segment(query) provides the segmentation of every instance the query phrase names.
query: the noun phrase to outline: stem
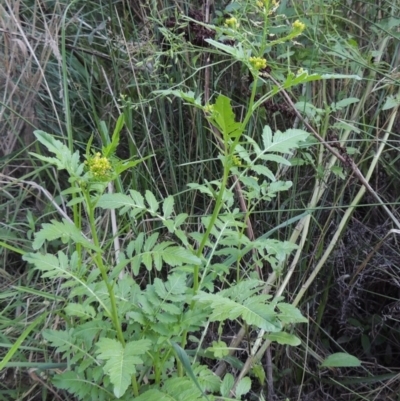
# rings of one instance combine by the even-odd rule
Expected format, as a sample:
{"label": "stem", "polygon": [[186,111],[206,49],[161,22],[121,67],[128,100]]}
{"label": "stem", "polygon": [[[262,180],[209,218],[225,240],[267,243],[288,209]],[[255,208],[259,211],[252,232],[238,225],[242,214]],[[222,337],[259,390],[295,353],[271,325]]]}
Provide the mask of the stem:
{"label": "stem", "polygon": [[[103,262],[101,253],[96,252],[94,256],[94,260],[96,265],[99,269],[101,273],[102,278],[106,285],[110,300],[111,304],[111,316],[110,316],[117,334],[118,339],[124,347],[125,343],[121,326],[119,322],[117,306],[115,295],[113,289],[113,285],[108,281],[107,271],[106,267]],[[100,248],[100,245],[95,224],[94,212],[94,208],[90,199],[88,192],[84,190],[84,195],[87,207],[88,218],[93,241],[94,245]]]}
{"label": "stem", "polygon": [[134,375],[131,376],[131,381],[134,394],[135,397],[138,397],[139,395],[139,388],[136,378],[136,376]]}

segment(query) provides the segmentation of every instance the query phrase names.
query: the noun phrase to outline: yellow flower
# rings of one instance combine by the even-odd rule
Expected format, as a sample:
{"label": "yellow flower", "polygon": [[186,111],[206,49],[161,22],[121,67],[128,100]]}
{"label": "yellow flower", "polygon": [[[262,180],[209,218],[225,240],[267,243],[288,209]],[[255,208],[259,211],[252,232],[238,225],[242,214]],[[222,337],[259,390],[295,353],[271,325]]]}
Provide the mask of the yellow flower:
{"label": "yellow flower", "polygon": [[304,32],[305,27],[306,27],[304,23],[303,24],[300,20],[296,20],[292,25],[293,29],[298,32],[301,33],[303,30]]}
{"label": "yellow flower", "polygon": [[94,177],[99,178],[105,178],[111,170],[112,168],[110,161],[105,157],[100,154],[102,153],[97,152],[97,153],[88,159],[86,163],[90,172],[92,173]]}
{"label": "yellow flower", "polygon": [[238,156],[234,155],[232,155],[232,161],[234,165],[238,167],[242,166],[242,164],[241,160]]}
{"label": "yellow flower", "polygon": [[257,70],[263,69],[266,68],[267,64],[267,62],[265,58],[255,57],[250,57],[249,60],[253,67]]}
{"label": "yellow flower", "polygon": [[230,17],[232,18],[227,18],[224,25],[227,27],[233,28],[237,28],[239,25],[236,18],[234,17]]}

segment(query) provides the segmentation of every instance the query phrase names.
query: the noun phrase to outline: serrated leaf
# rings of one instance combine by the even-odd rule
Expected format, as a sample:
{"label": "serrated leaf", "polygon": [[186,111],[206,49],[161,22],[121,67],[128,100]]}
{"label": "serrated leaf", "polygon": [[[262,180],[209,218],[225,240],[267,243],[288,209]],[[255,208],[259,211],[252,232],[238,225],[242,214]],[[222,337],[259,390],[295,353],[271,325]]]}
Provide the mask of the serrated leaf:
{"label": "serrated leaf", "polygon": [[221,359],[229,354],[229,349],[224,341],[213,341],[212,343],[212,347],[209,347],[207,350],[213,353],[215,358]]}
{"label": "serrated leaf", "polygon": [[174,205],[174,197],[170,195],[171,196],[166,197],[163,203],[163,217],[166,219],[168,219],[171,215],[173,211]]}
{"label": "serrated leaf", "polygon": [[299,129],[289,129],[283,133],[281,131],[277,131],[273,136],[270,126],[265,126],[263,130],[262,139],[263,137],[264,151],[267,152],[277,152],[285,154],[292,154],[292,149],[299,147],[299,142],[306,140],[309,135],[307,132]]}
{"label": "serrated leaf", "polygon": [[156,199],[154,195],[151,191],[147,190],[146,189],[145,196],[146,200],[150,208],[149,210],[156,213],[159,207],[158,201]]}
{"label": "serrated leaf", "polygon": [[321,365],[321,367],[356,367],[361,366],[361,361],[357,358],[347,353],[340,352],[331,355],[325,359]]}
{"label": "serrated leaf", "polygon": [[137,397],[135,397],[135,401],[176,401],[176,398],[173,397],[157,389],[151,389],[144,392],[144,393]]}
{"label": "serrated leaf", "polygon": [[102,195],[96,205],[96,206],[105,209],[113,209],[111,210],[118,209],[124,207],[137,207],[137,205],[130,196],[119,193],[108,193]]}
{"label": "serrated leaf", "polygon": [[184,264],[201,265],[201,259],[195,255],[190,251],[184,248],[176,246],[171,246],[163,250],[162,257],[165,262],[171,266],[181,266]]}
{"label": "serrated leaf", "polygon": [[125,347],[117,340],[106,338],[101,338],[96,345],[98,348],[97,354],[99,359],[107,361],[103,367],[104,373],[109,376],[111,382],[114,386],[114,395],[118,398],[122,397],[131,383],[131,376],[136,373],[136,365],[144,362],[137,356],[145,353],[150,347],[152,343],[148,340],[141,340],[134,342],[127,343]]}
{"label": "serrated leaf", "polygon": [[296,336],[292,334],[285,332],[280,332],[276,333],[271,333],[266,336],[266,338],[272,341],[274,341],[282,345],[284,345],[297,346],[301,344],[301,340]]}
{"label": "serrated leaf", "polygon": [[86,377],[78,375],[76,372],[67,371],[55,376],[53,379],[53,383],[57,388],[61,389],[66,390],[78,398],[83,400],[88,398],[87,397],[90,390],[91,386],[95,387],[98,392],[96,395],[96,398],[91,398],[98,400],[102,399],[109,400],[113,398],[113,394],[108,391],[103,387],[98,385],[97,383],[93,383],[87,380]]}
{"label": "serrated leaf", "polygon": [[305,318],[301,313],[300,310],[295,307],[291,304],[285,303],[278,303],[277,306],[281,312],[278,316],[279,320],[286,324],[297,323],[307,323],[309,319]]}
{"label": "serrated leaf", "polygon": [[241,379],[237,385],[235,392],[236,396],[236,398],[240,399],[242,395],[244,395],[248,393],[250,391],[251,387],[251,379],[248,377],[243,377],[245,378]]}
{"label": "serrated leaf", "polygon": [[64,309],[67,315],[70,316],[75,316],[86,319],[91,319],[95,317],[96,315],[95,309],[90,305],[86,305],[74,303],[69,303]]}
{"label": "serrated leaf", "polygon": [[275,176],[270,169],[265,166],[261,165],[255,165],[251,167],[251,171],[252,170],[258,174],[266,176],[269,180],[274,181],[276,180]]}
{"label": "serrated leaf", "polygon": [[97,247],[91,242],[83,236],[80,230],[71,222],[63,218],[62,222],[54,220],[51,220],[51,223],[46,223],[42,224],[42,229],[35,234],[35,239],[32,244],[33,249],[36,250],[40,248],[45,241],[51,241],[57,239],[61,239],[65,242],[70,240],[76,243],[82,244],[84,246],[97,252],[101,252],[101,249]]}
{"label": "serrated leaf", "polygon": [[281,331],[282,325],[275,318],[275,314],[272,308],[267,305],[263,302],[252,302],[250,298],[245,301],[248,305],[243,305],[228,298],[226,298],[218,294],[208,294],[200,290],[199,293],[193,298],[202,303],[208,304],[213,310],[210,316],[210,321],[223,321],[227,319],[234,320],[240,317],[248,324],[258,327],[267,331],[274,332]]}
{"label": "serrated leaf", "polygon": [[230,392],[234,385],[234,378],[232,374],[231,373],[227,373],[224,377],[224,378],[221,384],[220,391],[222,396],[224,397],[228,397],[230,396]]}
{"label": "serrated leaf", "polygon": [[235,138],[241,134],[242,130],[242,124],[235,121],[235,115],[233,112],[231,104],[231,100],[227,97],[223,95],[219,95],[214,105],[213,118],[213,122],[215,122],[218,128],[224,136],[225,140],[229,140],[229,138]]}
{"label": "serrated leaf", "polygon": [[291,166],[291,162],[287,159],[279,155],[273,154],[271,154],[267,153],[269,154],[264,154],[260,156],[260,160],[261,159],[265,161],[271,161],[288,166]]}

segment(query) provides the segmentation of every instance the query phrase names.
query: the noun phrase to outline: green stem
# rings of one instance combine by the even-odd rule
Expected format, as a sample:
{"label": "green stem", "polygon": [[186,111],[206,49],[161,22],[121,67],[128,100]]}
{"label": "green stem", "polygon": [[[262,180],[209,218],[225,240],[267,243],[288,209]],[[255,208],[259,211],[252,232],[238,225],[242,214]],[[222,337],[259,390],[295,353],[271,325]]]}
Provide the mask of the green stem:
{"label": "green stem", "polygon": [[[111,316],[110,316],[117,334],[118,339],[124,347],[125,346],[125,342],[120,322],[119,322],[117,306],[116,300],[112,284],[110,284],[107,274],[107,270],[105,265],[104,265],[101,253],[96,252],[94,256],[94,260],[97,267],[99,268],[102,278],[106,285],[110,300],[111,306]],[[94,212],[94,208],[90,199],[90,197],[86,190],[83,190],[86,202],[87,208],[88,218],[92,236],[93,242],[95,246],[100,248],[100,245],[95,224]]]}
{"label": "green stem", "polygon": [[136,378],[136,376],[134,375],[131,376],[131,381],[134,394],[135,397],[138,397],[139,395],[139,388]]}
{"label": "green stem", "polygon": [[[236,147],[240,140],[241,136],[253,113],[254,100],[256,95],[258,74],[254,78],[248,109],[240,130],[241,134],[236,137],[232,144],[225,140],[227,134],[222,132],[226,146],[225,149],[225,159],[223,175],[220,190],[218,194],[212,216],[205,233],[202,238],[202,240],[196,253],[199,258],[203,251],[216,220],[222,207],[223,197],[229,177],[230,167],[231,167],[229,157],[233,154]],[[193,278],[193,291],[195,295],[199,288],[199,266],[195,266]],[[192,308],[194,305],[192,302]]]}

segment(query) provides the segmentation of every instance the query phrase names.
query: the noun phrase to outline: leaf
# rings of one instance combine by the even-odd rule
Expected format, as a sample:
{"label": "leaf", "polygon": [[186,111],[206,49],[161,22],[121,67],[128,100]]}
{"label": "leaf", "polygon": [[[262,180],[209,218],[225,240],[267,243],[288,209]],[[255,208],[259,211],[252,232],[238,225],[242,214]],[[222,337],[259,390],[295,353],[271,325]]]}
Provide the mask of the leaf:
{"label": "leaf", "polygon": [[274,181],[276,180],[275,176],[270,169],[265,166],[261,165],[255,165],[251,167],[251,171],[252,170],[258,174],[266,176],[269,180]]}
{"label": "leaf", "polygon": [[235,138],[241,134],[242,130],[242,124],[235,121],[235,115],[233,112],[231,104],[231,100],[227,97],[223,95],[219,95],[214,105],[212,120],[216,125],[223,135],[224,139],[227,141],[231,138]]}
{"label": "leaf", "polygon": [[226,356],[229,355],[229,349],[224,341],[213,341],[212,343],[212,347],[209,347],[207,350],[213,353],[215,358],[221,359]]}
{"label": "leaf", "polygon": [[331,355],[325,359],[321,365],[321,367],[356,367],[361,366],[361,361],[357,358],[356,357],[346,353],[340,352]]}
{"label": "leaf", "polygon": [[210,321],[223,321],[227,319],[234,320],[240,317],[248,324],[264,329],[265,331],[276,332],[282,330],[282,325],[275,318],[276,313],[274,312],[272,307],[257,299],[248,298],[243,305],[228,298],[226,298],[218,294],[210,294],[201,291],[193,298],[199,302],[207,304],[211,307],[213,311],[210,316]]}
{"label": "leaf", "polygon": [[67,315],[70,316],[75,316],[86,319],[91,319],[95,318],[96,314],[95,310],[92,306],[88,305],[84,305],[75,303],[69,303],[64,309]]}
{"label": "leaf", "polygon": [[106,338],[101,338],[96,345],[99,348],[97,352],[98,358],[107,361],[103,367],[104,373],[109,376],[111,382],[114,386],[114,393],[117,398],[122,397],[125,393],[131,382],[131,376],[136,373],[136,369],[135,365],[143,363],[142,359],[137,356],[145,353],[151,346],[150,340],[141,340],[134,342],[127,343],[125,347],[117,340]]}
{"label": "leaf", "polygon": [[91,249],[97,252],[101,252],[101,249],[97,247],[91,242],[83,236],[80,230],[72,223],[65,219],[61,222],[52,219],[50,223],[46,223],[42,224],[42,229],[35,234],[35,239],[32,244],[32,248],[35,250],[39,249],[44,243],[46,241],[51,241],[57,239],[62,239],[64,243],[70,240],[76,243],[82,244],[85,248]]}
{"label": "leaf", "polygon": [[241,60],[244,58],[244,54],[242,49],[238,47],[239,48],[235,47],[223,44],[223,43],[216,41],[212,39],[205,39],[206,42],[219,49],[231,55],[235,58],[239,60]]}
{"label": "leaf", "polygon": [[111,143],[110,143],[102,149],[103,155],[108,158],[108,157],[113,156],[120,142],[120,133],[125,123],[125,118],[124,114],[121,114],[118,119],[113,133]]}
{"label": "leaf", "polygon": [[221,395],[224,397],[229,397],[231,389],[233,388],[234,384],[234,378],[232,374],[230,373],[228,373],[225,375],[220,388]]}
{"label": "leaf", "polygon": [[124,207],[126,207],[138,209],[145,210],[144,200],[141,194],[136,191],[131,190],[131,196],[126,195],[119,193],[113,193],[103,194],[100,198],[96,206],[105,209],[118,209]]}
{"label": "leaf", "polygon": [[166,219],[168,219],[171,215],[173,211],[174,203],[174,197],[170,195],[171,196],[166,197],[163,203],[163,217]]}
{"label": "leaf", "polygon": [[195,97],[195,93],[192,91],[184,92],[180,90],[174,90],[169,89],[165,90],[157,90],[152,92],[155,94],[159,94],[163,96],[173,95],[174,96],[182,99],[198,108],[203,108],[202,104],[201,95],[196,98]]}
{"label": "leaf", "polygon": [[309,135],[307,132],[299,129],[289,129],[284,132],[278,131],[273,135],[270,127],[265,125],[262,136],[264,147],[265,147],[264,152],[277,152],[287,154],[292,154],[291,149],[299,147],[299,142],[306,140]]}
{"label": "leaf", "polygon": [[251,387],[251,379],[248,377],[244,377],[244,378],[240,380],[235,390],[236,398],[240,399],[242,395],[244,395],[248,393],[250,391]]}
{"label": "leaf", "polygon": [[114,398],[112,393],[108,391],[102,386],[100,386],[96,383],[86,379],[86,377],[78,375],[76,372],[67,371],[55,376],[53,380],[53,384],[60,389],[66,390],[75,396],[79,399],[83,400],[88,399],[88,394],[92,396],[90,399],[101,400],[111,400]]}
{"label": "leaf", "polygon": [[358,103],[360,99],[354,97],[350,97],[341,100],[338,102],[332,104],[331,107],[334,111],[340,110],[352,104],[357,103]]}
{"label": "leaf", "polygon": [[171,266],[180,266],[184,264],[201,265],[201,259],[195,255],[190,251],[182,247],[174,246],[170,246],[164,250],[161,256],[165,262]]}
{"label": "leaf", "polygon": [[286,345],[297,346],[301,344],[301,340],[296,336],[292,334],[284,332],[281,332],[277,333],[270,333],[265,337],[271,341],[274,341],[282,345]]}
{"label": "leaf", "polygon": [[298,309],[291,304],[285,303],[278,303],[277,306],[281,312],[282,313],[278,315],[279,320],[283,322],[284,324],[299,323],[308,323],[308,319],[305,318]]}
{"label": "leaf", "polygon": [[146,391],[139,396],[134,399],[136,401],[176,401],[176,398],[173,397],[157,389],[151,389]]}
{"label": "leaf", "polygon": [[386,99],[385,103],[383,106],[382,110],[386,110],[397,107],[400,105],[400,96],[398,95],[392,96],[394,95],[389,95]]}
{"label": "leaf", "polygon": [[177,343],[171,342],[171,344],[173,347],[176,353],[178,358],[181,362],[186,371],[186,374],[189,376],[206,399],[209,400],[207,396],[203,391],[194,374],[192,369],[188,355],[186,353]]}
{"label": "leaf", "polygon": [[154,195],[151,191],[147,190],[146,189],[145,196],[146,200],[150,208],[149,210],[153,212],[157,212],[159,205]]}

